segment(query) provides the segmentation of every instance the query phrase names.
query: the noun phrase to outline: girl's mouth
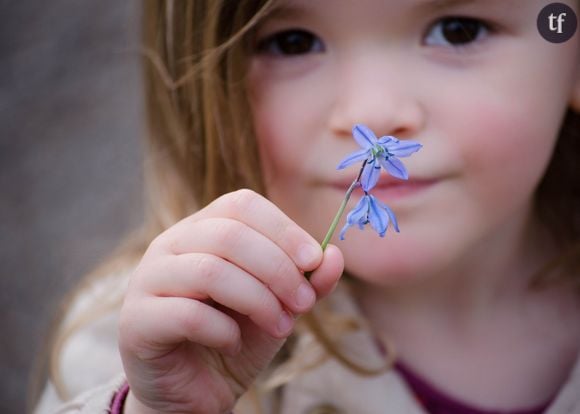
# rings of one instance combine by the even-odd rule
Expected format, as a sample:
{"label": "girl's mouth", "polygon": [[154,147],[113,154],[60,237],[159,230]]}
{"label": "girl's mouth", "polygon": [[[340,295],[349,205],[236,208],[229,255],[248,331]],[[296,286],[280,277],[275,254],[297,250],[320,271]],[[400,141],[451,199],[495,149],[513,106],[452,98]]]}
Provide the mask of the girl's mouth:
{"label": "girl's mouth", "polygon": [[[388,177],[382,177],[374,188],[371,189],[370,193],[374,195],[382,201],[387,202],[391,200],[399,199],[411,196],[419,193],[425,190],[435,184],[438,181],[434,179],[414,179],[404,180]],[[332,187],[342,192],[346,191],[352,182],[343,181],[332,183]],[[362,188],[359,186],[353,191],[353,195],[357,196],[361,196],[363,192]]]}
{"label": "girl's mouth", "polygon": [[409,180],[395,180],[379,182],[379,184],[373,189],[373,193],[380,199],[385,201],[410,196],[420,192],[426,189],[435,183],[435,180],[416,180],[413,179]]}

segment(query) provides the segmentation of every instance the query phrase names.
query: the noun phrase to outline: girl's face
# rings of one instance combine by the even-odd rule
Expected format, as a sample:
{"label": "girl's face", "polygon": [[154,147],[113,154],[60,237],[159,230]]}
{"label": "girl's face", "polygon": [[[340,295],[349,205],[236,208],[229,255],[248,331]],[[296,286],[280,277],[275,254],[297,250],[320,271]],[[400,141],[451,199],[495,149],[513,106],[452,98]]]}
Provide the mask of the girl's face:
{"label": "girl's face", "polygon": [[[255,123],[269,198],[315,237],[321,241],[347,189],[358,172],[358,166],[339,171],[335,167],[343,157],[358,148],[350,133],[354,123],[364,123],[377,133],[422,142],[423,150],[405,160],[411,178],[406,182],[382,178],[373,193],[396,212],[401,233],[388,232],[383,239],[370,230],[349,229],[344,241],[333,240],[344,253],[347,271],[372,283],[392,284],[463,266],[513,249],[529,220],[533,193],[549,161],[566,108],[579,92],[579,34],[563,44],[550,44],[540,36],[535,22],[545,0],[295,0],[281,1],[279,8],[258,28],[248,81]],[[362,194],[355,192],[350,202],[351,208]],[[577,1],[565,1],[578,13]]]}

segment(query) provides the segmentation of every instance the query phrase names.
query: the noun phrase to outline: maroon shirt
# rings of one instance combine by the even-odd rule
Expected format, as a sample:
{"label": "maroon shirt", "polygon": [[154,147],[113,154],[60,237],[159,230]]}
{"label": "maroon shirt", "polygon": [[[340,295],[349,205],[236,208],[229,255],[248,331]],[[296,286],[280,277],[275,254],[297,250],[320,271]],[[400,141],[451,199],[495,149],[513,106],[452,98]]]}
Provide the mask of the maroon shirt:
{"label": "maroon shirt", "polygon": [[439,390],[411,370],[410,368],[399,361],[395,365],[395,369],[404,379],[409,387],[413,392],[419,402],[428,413],[433,414],[543,414],[553,400],[551,400],[535,408],[509,411],[494,411],[484,410],[474,406],[471,406],[448,395]]}

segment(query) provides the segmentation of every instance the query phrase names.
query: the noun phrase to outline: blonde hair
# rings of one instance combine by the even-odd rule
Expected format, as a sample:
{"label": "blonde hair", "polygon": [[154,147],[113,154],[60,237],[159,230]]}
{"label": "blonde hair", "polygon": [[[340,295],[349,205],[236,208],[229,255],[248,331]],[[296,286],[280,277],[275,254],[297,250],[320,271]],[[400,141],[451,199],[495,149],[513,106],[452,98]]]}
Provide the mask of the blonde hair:
{"label": "blonde hair", "polygon": [[[248,188],[265,195],[260,169],[260,162],[247,99],[245,80],[252,31],[260,21],[274,9],[277,0],[145,0],[143,13],[143,36],[144,74],[146,93],[146,111],[148,131],[145,170],[148,197],[145,230],[137,235],[103,267],[93,273],[92,279],[111,273],[112,268],[127,268],[134,264],[154,237],[180,219],[199,209],[221,195],[240,188]],[[562,132],[553,159],[537,193],[538,213],[554,231],[556,237],[562,244],[564,254],[548,264],[538,279],[538,284],[549,282],[553,279],[564,280],[580,285],[580,176],[576,172],[575,164],[580,157],[580,140],[578,136],[579,115],[569,110],[563,123]],[[373,375],[384,370],[360,367],[341,354],[331,337],[353,329],[359,329],[364,323],[343,320],[329,312],[320,312],[318,316],[326,321],[322,324],[312,315],[307,316],[299,331],[312,334],[328,355],[361,374]],[[66,339],[89,319],[81,318],[64,331],[59,331],[52,346],[51,375],[59,390],[63,392],[57,371],[59,353]],[[289,359],[269,383],[279,385],[305,366]],[[118,300],[100,311],[119,306]],[[323,330],[321,326],[337,328]]]}
{"label": "blonde hair", "polygon": [[[50,345],[48,368],[49,375],[59,395],[67,399],[67,391],[59,371],[61,351],[69,338],[80,329],[101,316],[120,307],[122,297],[111,298],[92,307],[73,320],[64,322],[73,303],[97,281],[112,274],[124,274],[136,264],[153,238],[182,218],[199,209],[221,195],[242,188],[249,188],[264,195],[258,152],[252,126],[244,80],[249,44],[249,35],[257,23],[273,9],[275,0],[216,0],[202,1],[146,0],[143,6],[143,37],[144,75],[146,94],[146,117],[148,130],[145,166],[146,198],[146,217],[143,229],[133,235],[101,266],[91,272],[63,303]],[[330,343],[312,316],[307,318],[317,336],[324,337],[323,343]],[[298,364],[288,364],[278,378],[287,376]],[[348,364],[348,360],[333,349],[333,353]],[[372,373],[362,367],[361,373]]]}

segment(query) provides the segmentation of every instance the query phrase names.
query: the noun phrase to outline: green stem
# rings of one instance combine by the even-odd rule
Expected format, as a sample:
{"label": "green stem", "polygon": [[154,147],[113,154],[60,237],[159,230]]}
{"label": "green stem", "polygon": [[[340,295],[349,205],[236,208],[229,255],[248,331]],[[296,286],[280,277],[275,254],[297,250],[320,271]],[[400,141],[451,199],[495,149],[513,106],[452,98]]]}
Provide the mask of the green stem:
{"label": "green stem", "polygon": [[358,179],[356,179],[350,186],[345,194],[345,197],[342,202],[337,213],[334,218],[332,222],[324,239],[321,244],[321,247],[324,252],[330,240],[333,235],[340,220],[343,214],[347,204],[350,198],[351,194],[356,187],[358,183]]}
{"label": "green stem", "polygon": [[[335,216],[321,244],[321,247],[324,252],[329,242],[332,237],[341,218],[352,193],[356,187],[360,183],[360,179],[365,166],[368,160],[365,160],[362,165],[356,179],[353,181],[348,189],[336,215]],[[305,272],[305,276],[308,280],[312,272]]]}
{"label": "green stem", "polygon": [[361,177],[365,166],[368,160],[365,160],[362,164],[356,179],[352,183],[346,192],[343,200],[336,215],[335,216],[321,245],[323,251],[325,250],[340,220],[348,202],[353,191],[360,182]]}

